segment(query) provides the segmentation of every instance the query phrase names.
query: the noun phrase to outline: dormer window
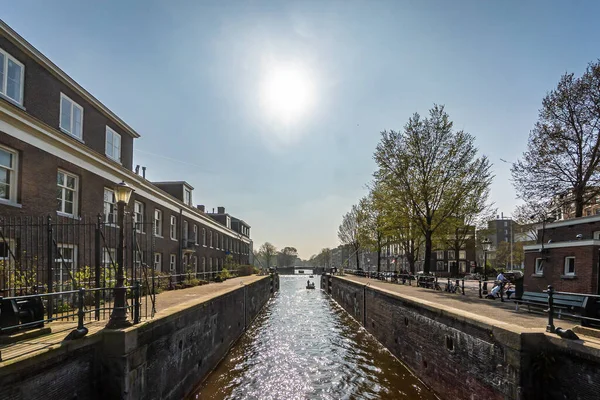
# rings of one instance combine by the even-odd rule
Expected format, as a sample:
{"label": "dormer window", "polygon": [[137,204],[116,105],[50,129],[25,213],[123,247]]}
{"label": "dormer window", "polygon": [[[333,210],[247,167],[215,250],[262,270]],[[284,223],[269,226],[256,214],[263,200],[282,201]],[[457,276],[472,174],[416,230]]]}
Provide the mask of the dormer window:
{"label": "dormer window", "polygon": [[12,56],[0,48],[0,93],[18,104],[23,105],[23,92],[24,66]]}
{"label": "dormer window", "polygon": [[184,188],[184,203],[189,206],[192,206],[192,191],[188,188]]}

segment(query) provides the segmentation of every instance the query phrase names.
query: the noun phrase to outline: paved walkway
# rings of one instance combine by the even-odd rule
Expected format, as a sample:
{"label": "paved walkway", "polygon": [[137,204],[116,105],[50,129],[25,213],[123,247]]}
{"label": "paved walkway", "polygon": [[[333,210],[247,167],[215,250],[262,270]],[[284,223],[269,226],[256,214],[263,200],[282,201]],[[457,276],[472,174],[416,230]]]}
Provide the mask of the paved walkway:
{"label": "paved walkway", "polygon": [[[515,302],[506,299],[503,304],[500,300],[482,299],[478,298],[478,290],[465,290],[466,294],[455,294],[413,286],[391,283],[369,278],[345,275],[345,279],[363,283],[418,300],[453,309],[461,313],[468,313],[528,329],[540,329],[545,330],[547,323],[547,314],[527,312],[527,307],[520,306],[520,311],[515,311]],[[555,325],[564,328],[571,328],[578,324],[577,321],[565,320],[555,320]]]}
{"label": "paved walkway", "polygon": [[[162,292],[156,296],[156,306],[157,312],[154,318],[159,318],[186,307],[193,303],[205,301],[234,289],[244,284],[249,284],[267,277],[254,275],[229,279],[224,282],[207,284],[190,288]],[[65,337],[78,326],[76,321],[61,322],[55,321],[45,325],[45,328],[50,328],[50,332],[36,337],[29,337],[25,336],[32,331],[24,331],[24,339],[14,343],[6,344],[0,344],[0,367],[21,360],[23,356],[62,347],[67,347],[71,345],[75,347],[79,344],[78,341],[64,342]],[[107,319],[98,321],[86,321],[85,325],[90,330],[85,338],[92,338],[102,332],[107,321]],[[148,297],[148,308],[146,321],[150,319],[150,302]],[[146,307],[145,300],[142,304],[142,308]]]}

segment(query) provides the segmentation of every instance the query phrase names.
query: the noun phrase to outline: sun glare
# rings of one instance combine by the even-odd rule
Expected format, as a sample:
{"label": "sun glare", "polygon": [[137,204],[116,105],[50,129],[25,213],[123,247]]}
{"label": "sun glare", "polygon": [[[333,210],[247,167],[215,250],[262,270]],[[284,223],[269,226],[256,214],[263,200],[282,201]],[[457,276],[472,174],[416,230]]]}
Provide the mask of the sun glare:
{"label": "sun glare", "polygon": [[285,123],[291,123],[298,119],[308,112],[314,101],[313,94],[313,86],[312,81],[307,73],[299,67],[278,67],[270,71],[266,76],[262,88],[262,105],[269,117]]}

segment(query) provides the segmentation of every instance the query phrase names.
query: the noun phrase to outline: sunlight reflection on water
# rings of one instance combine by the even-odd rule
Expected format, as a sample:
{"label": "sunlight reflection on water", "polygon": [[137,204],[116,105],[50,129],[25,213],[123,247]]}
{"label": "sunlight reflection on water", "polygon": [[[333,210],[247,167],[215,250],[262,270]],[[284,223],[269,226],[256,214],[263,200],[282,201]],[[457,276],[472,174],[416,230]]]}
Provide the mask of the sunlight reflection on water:
{"label": "sunlight reflection on water", "polygon": [[415,377],[396,359],[338,306],[319,290],[319,276],[315,276],[317,290],[305,290],[306,277],[280,276],[280,290],[246,333],[232,349],[230,353],[202,384],[191,398],[200,399],[278,399],[435,399],[434,394]]}

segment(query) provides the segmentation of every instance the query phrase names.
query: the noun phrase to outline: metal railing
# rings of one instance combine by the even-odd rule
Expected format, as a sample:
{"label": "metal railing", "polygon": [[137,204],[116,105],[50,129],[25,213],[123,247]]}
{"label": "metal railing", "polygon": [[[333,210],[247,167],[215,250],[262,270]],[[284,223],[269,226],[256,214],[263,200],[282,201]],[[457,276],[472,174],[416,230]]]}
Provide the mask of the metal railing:
{"label": "metal railing", "polygon": [[575,314],[572,312],[565,312],[559,309],[557,317],[559,318],[566,317],[580,320],[583,326],[587,326],[593,323],[597,325],[600,324],[600,299],[600,295],[587,294],[555,291],[552,285],[549,285],[547,290],[543,291],[549,296],[547,302],[548,308],[546,311],[548,315],[548,322],[545,330],[551,333],[557,333],[562,334],[563,330],[555,326],[554,321],[557,308],[555,305],[555,296],[560,295],[571,296],[584,299],[587,298],[591,305],[586,303],[586,307],[583,309],[581,314]]}

